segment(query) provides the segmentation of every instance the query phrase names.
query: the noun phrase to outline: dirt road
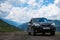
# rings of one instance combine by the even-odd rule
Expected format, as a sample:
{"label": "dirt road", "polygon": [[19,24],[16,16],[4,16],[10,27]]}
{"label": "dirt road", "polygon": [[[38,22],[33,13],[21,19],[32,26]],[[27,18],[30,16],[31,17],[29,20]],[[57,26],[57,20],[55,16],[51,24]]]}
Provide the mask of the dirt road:
{"label": "dirt road", "polygon": [[28,33],[24,32],[13,32],[9,33],[0,33],[0,40],[60,40],[60,35],[56,34],[55,36],[51,36],[45,35],[44,36],[42,35],[31,36],[26,34]]}

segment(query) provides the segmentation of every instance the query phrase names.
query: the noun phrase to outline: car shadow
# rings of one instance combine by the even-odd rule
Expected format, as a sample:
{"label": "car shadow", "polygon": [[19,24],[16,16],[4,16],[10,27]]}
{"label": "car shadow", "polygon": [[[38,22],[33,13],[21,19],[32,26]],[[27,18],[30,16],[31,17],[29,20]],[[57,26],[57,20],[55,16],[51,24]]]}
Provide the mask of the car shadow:
{"label": "car shadow", "polygon": [[33,36],[56,36],[54,35],[46,34],[42,35],[44,34],[37,34]]}

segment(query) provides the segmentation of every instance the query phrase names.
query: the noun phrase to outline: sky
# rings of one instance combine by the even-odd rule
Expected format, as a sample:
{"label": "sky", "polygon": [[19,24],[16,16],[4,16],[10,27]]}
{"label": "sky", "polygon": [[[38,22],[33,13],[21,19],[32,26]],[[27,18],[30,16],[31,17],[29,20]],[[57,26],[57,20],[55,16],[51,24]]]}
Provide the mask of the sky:
{"label": "sky", "polygon": [[29,21],[30,21],[31,18],[37,18],[44,17],[48,19],[56,20],[60,20],[60,0],[0,0],[0,18],[6,19],[16,22],[21,23],[25,23]]}

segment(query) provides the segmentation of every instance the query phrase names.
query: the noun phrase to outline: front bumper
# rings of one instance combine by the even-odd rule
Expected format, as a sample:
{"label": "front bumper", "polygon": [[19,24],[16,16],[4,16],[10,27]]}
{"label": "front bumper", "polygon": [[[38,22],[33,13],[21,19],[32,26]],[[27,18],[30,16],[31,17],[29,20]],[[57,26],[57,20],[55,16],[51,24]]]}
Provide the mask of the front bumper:
{"label": "front bumper", "polygon": [[44,27],[36,27],[34,28],[35,32],[39,33],[42,32],[51,32],[56,30],[53,28],[49,28],[45,29],[47,28],[44,29]]}

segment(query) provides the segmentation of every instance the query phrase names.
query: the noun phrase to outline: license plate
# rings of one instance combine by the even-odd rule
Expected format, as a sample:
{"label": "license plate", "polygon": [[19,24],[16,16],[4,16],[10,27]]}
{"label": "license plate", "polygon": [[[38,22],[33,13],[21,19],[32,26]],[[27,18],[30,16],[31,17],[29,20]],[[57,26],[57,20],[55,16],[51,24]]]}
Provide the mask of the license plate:
{"label": "license plate", "polygon": [[42,29],[51,29],[49,27],[45,27]]}

